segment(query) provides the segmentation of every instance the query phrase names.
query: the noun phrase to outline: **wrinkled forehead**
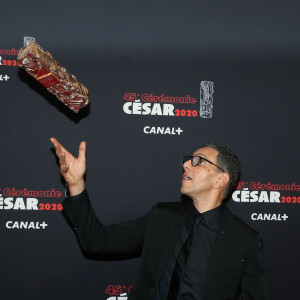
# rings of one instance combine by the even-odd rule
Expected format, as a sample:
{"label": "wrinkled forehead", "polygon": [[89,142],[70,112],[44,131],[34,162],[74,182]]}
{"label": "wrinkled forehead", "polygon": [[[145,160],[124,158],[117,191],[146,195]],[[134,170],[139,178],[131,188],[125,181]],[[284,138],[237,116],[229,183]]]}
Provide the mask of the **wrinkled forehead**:
{"label": "wrinkled forehead", "polygon": [[212,148],[208,147],[203,147],[193,152],[193,155],[200,155],[209,160],[215,161],[217,160],[218,152],[218,151]]}

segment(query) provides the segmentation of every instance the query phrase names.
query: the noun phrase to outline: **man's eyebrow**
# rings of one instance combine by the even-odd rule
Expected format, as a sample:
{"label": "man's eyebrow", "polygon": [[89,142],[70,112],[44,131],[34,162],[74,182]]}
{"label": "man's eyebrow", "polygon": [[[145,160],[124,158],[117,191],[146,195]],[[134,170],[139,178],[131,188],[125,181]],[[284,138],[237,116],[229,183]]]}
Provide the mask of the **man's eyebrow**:
{"label": "man's eyebrow", "polygon": [[197,154],[192,154],[195,156],[204,156],[202,157],[206,158],[208,157],[204,154],[201,153]]}

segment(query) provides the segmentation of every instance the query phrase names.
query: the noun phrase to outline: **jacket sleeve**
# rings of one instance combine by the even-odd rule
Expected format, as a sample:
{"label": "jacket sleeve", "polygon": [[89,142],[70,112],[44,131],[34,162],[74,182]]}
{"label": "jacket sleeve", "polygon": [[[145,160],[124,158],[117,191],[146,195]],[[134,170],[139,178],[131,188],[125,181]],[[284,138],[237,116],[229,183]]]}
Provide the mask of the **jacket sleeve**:
{"label": "jacket sleeve", "polygon": [[263,266],[262,257],[262,252],[263,244],[262,240],[259,235],[255,244],[252,248],[250,248],[247,256],[244,263],[245,263],[244,268],[242,279],[242,300],[268,300],[268,293],[266,277],[266,273]]}
{"label": "jacket sleeve", "polygon": [[135,220],[106,226],[97,218],[88,197],[86,190],[74,197],[68,197],[63,202],[63,212],[68,221],[75,232],[81,246],[82,250],[87,257],[95,259],[110,260],[117,260],[137,257],[141,255],[145,233],[147,228],[148,220],[148,214],[145,215]]}

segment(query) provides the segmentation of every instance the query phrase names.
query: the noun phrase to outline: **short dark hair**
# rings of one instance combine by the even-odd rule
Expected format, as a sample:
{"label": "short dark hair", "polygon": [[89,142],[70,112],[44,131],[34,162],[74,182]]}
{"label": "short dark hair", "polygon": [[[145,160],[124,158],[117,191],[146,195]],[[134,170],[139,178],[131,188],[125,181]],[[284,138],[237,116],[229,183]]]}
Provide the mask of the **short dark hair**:
{"label": "short dark hair", "polygon": [[230,178],[228,186],[225,192],[225,198],[229,195],[230,195],[233,190],[234,187],[238,181],[240,177],[240,169],[241,169],[239,160],[236,154],[235,154],[228,148],[224,146],[216,144],[217,143],[208,143],[203,145],[205,146],[203,147],[208,147],[214,149],[219,152],[218,153],[217,158],[217,163],[225,172],[229,173]]}

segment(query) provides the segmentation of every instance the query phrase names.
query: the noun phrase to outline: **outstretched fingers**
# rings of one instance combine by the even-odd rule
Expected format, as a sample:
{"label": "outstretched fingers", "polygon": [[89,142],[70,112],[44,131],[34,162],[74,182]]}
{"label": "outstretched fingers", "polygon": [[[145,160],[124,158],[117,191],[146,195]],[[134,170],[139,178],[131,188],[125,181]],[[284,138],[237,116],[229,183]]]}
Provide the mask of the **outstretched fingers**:
{"label": "outstretched fingers", "polygon": [[60,157],[62,152],[66,153],[68,152],[62,145],[59,141],[52,137],[51,136],[50,140],[53,144],[55,148],[56,154],[60,159]]}
{"label": "outstretched fingers", "polygon": [[84,181],[84,176],[86,169],[86,144],[83,140],[79,146],[79,151],[78,158],[76,158],[61,145],[55,138],[51,137],[50,140],[54,145],[56,154],[59,160],[60,170],[61,175],[63,176],[68,185],[69,189],[71,195],[76,195],[80,193],[84,190],[85,186]]}
{"label": "outstretched fingers", "polygon": [[59,159],[60,169],[62,175],[64,175],[68,172],[69,168],[69,166],[67,160],[66,153],[67,151],[55,138],[51,137],[50,140],[53,144],[55,148],[56,154]]}

